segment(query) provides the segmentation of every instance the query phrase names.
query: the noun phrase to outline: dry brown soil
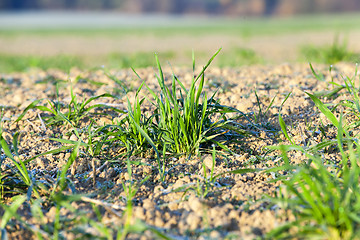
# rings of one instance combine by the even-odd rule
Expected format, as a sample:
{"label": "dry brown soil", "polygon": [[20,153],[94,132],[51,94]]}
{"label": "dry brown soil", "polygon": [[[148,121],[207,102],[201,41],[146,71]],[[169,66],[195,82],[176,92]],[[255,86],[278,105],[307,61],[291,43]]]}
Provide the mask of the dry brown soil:
{"label": "dry brown soil", "polygon": [[[211,168],[212,158],[208,153],[186,158],[185,156],[173,157],[167,160],[167,173],[165,183],[159,183],[156,162],[152,155],[135,156],[131,159],[142,164],[133,166],[133,179],[135,183],[150,175],[150,179],[140,187],[134,201],[134,217],[156,227],[170,236],[180,239],[217,239],[232,236],[236,239],[250,239],[261,236],[289,219],[281,209],[275,207],[269,208],[269,203],[263,199],[265,195],[274,196],[280,182],[268,182],[286,172],[268,173],[226,174],[219,178],[206,197],[195,191],[178,189],[185,186],[189,189],[204,181],[203,161],[208,175]],[[243,168],[268,168],[281,165],[282,161],[277,152],[268,152],[266,146],[275,145],[286,139],[280,134],[277,118],[281,104],[287,94],[293,92],[281,111],[296,143],[300,145],[320,141],[320,136],[315,130],[321,119],[326,124],[326,119],[320,115],[311,100],[306,96],[305,91],[312,92],[326,90],[329,85],[314,78],[308,65],[298,64],[281,64],[272,66],[256,66],[218,69],[210,67],[206,74],[206,91],[211,92],[219,89],[216,96],[222,104],[234,107],[251,116],[257,115],[259,111],[254,92],[256,88],[264,110],[269,105],[272,98],[276,97],[273,106],[266,115],[259,118],[257,133],[240,139],[242,143],[235,146],[233,155],[216,155],[215,174]],[[35,70],[24,73],[2,74],[0,79],[0,106],[4,106],[3,135],[10,145],[14,132],[21,131],[19,152],[21,160],[61,146],[57,142],[49,140],[50,136],[76,140],[69,126],[48,127],[42,123],[41,117],[44,113],[38,110],[30,110],[22,121],[14,122],[21,112],[33,101],[39,99],[55,99],[55,88],[52,79],[72,81],[74,92],[79,100],[107,92],[113,93],[117,85],[105,75],[103,71],[89,72],[72,69],[69,75],[55,70],[44,72]],[[94,158],[97,171],[95,184],[93,186],[91,157],[81,153],[68,174],[73,181],[78,192],[99,200],[113,204],[106,209],[101,207],[102,222],[110,228],[123,223],[122,210],[125,206],[125,194],[122,184],[130,179],[126,169],[126,159],[118,157],[109,163],[104,155]],[[53,182],[57,173],[68,159],[71,153],[65,152],[58,154],[42,156],[29,163],[29,168],[36,178]],[[130,69],[111,71],[119,79],[135,90],[141,83]],[[341,82],[340,74],[354,76],[355,65],[338,63],[332,73],[334,81]],[[188,86],[193,74],[189,68],[164,69],[168,79],[172,71]],[[139,74],[151,89],[158,89],[152,68],[138,70]],[[126,96],[119,96],[119,99],[104,98],[96,101],[126,110]],[[112,123],[122,116],[112,112],[110,115],[98,117],[91,115],[99,125]],[[88,211],[88,217],[96,219],[87,198],[72,204],[75,208],[82,208]],[[70,103],[70,83],[60,86],[60,102]],[[50,205],[42,208],[48,223],[53,224],[55,207]],[[38,225],[35,219],[30,217],[28,210],[25,206],[18,211],[31,224]],[[25,236],[23,230],[8,228],[14,240]],[[303,163],[304,157],[300,154],[293,154],[290,159],[294,164]],[[328,83],[331,77],[323,64],[314,67],[324,73]],[[70,228],[62,234],[68,239],[73,239],[82,235],[71,233]],[[103,86],[96,86],[84,80],[74,82],[76,78],[102,82]],[[115,156],[123,151],[118,149],[108,149],[108,154]],[[150,239],[155,237],[147,230],[141,239]],[[89,126],[89,118],[81,120],[81,127]],[[60,212],[63,217],[71,217],[70,213],[65,209]],[[96,234],[96,229],[88,227],[84,230]],[[130,100],[134,100],[134,91],[127,94]],[[7,164],[11,164],[7,159],[1,167],[5,170]],[[130,235],[129,238],[137,239],[139,235]],[[201,233],[205,228],[211,231]],[[0,158],[5,157],[1,151]],[[146,95],[145,89],[141,94]]]}

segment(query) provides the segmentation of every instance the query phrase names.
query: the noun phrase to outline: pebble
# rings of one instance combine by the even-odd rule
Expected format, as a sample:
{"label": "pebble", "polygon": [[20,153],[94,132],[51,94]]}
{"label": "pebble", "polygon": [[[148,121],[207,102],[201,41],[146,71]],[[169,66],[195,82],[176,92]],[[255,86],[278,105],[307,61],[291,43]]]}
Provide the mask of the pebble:
{"label": "pebble", "polygon": [[210,155],[206,155],[204,159],[203,158],[203,162],[208,169],[211,170],[214,165],[214,169],[215,167],[215,163],[217,162],[213,162],[213,158],[212,155],[208,154]]}
{"label": "pebble", "polygon": [[194,195],[190,196],[190,197],[188,201],[188,205],[190,209],[200,215],[201,215],[203,210],[203,206],[199,199],[195,196]]}
{"label": "pebble", "polygon": [[143,208],[147,210],[151,210],[155,208],[155,203],[150,199],[147,199],[143,200]]}
{"label": "pebble", "polygon": [[70,140],[74,141],[78,141],[78,137],[74,134],[72,134],[69,139]]}
{"label": "pebble", "polygon": [[198,228],[198,227],[201,222],[201,217],[196,214],[193,212],[191,212],[187,217],[186,222],[189,227],[190,230],[194,230]]}

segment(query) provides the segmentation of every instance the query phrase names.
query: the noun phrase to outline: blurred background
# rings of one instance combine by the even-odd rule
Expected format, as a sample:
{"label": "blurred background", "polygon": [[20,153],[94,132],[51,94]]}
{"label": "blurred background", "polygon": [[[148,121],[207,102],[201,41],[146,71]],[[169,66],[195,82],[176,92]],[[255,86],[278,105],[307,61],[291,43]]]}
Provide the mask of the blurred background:
{"label": "blurred background", "polygon": [[24,71],[30,68],[58,68],[65,70],[75,67],[86,69],[103,65],[110,68],[146,67],[154,65],[154,53],[157,52],[163,61],[169,61],[173,64],[190,66],[192,50],[200,61],[204,61],[219,48],[224,48],[215,63],[221,67],[235,67],[256,64],[277,64],[287,62],[314,62],[332,64],[341,61],[358,62],[360,49],[360,1],[356,0],[218,0],[46,0],[0,0],[0,72]]}
{"label": "blurred background", "polygon": [[275,14],[278,15],[288,15],[306,13],[336,12],[355,11],[360,9],[360,2],[357,0],[304,0],[300,1],[292,0],[59,0],[55,1],[47,0],[2,0],[0,3],[0,9],[5,10],[17,11],[22,10],[91,10],[107,10],[131,13],[155,13],[178,14],[214,14],[235,16],[246,15],[256,15],[254,16]]}

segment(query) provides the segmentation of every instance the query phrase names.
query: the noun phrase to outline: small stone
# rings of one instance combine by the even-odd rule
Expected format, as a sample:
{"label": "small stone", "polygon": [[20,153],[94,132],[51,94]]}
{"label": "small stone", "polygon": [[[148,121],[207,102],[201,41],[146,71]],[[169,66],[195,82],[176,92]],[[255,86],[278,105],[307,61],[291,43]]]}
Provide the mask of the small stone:
{"label": "small stone", "polygon": [[221,199],[225,201],[226,201],[230,200],[231,196],[230,192],[225,192],[227,193],[223,193],[221,196]]}
{"label": "small stone", "polygon": [[159,185],[154,188],[154,193],[157,194],[162,193],[164,189],[161,185]]}
{"label": "small stone", "polygon": [[156,217],[155,220],[155,226],[158,227],[163,227],[165,224],[163,220],[159,217]]}
{"label": "small stone", "polygon": [[143,166],[143,175],[147,175],[145,176],[150,175],[151,175],[152,171],[152,167],[150,166]]}
{"label": "small stone", "polygon": [[50,219],[55,219],[56,209],[56,207],[51,207],[49,211],[47,212],[46,216]]}
{"label": "small stone", "polygon": [[180,164],[184,164],[188,161],[187,160],[183,155],[182,157],[180,157],[178,161],[179,161]]}
{"label": "small stone", "polygon": [[135,207],[133,211],[135,217],[142,220],[145,220],[145,216],[146,218],[144,208],[140,207]]}
{"label": "small stone", "polygon": [[101,117],[99,121],[101,122],[99,123],[106,125],[107,124],[111,124],[112,122],[112,120],[104,117]]}
{"label": "small stone", "polygon": [[155,204],[152,200],[148,199],[145,199],[143,202],[143,208],[147,210],[151,210],[155,208]]}
{"label": "small stone", "polygon": [[74,134],[72,134],[69,139],[70,140],[74,141],[78,141],[78,137]]}
{"label": "small stone", "polygon": [[69,159],[71,154],[72,153],[67,152],[69,153],[66,153],[64,157],[65,159]]}
{"label": "small stone", "polygon": [[170,218],[165,224],[164,227],[169,229],[176,228],[176,227],[178,223],[178,222],[175,217]]}
{"label": "small stone", "polygon": [[112,178],[116,176],[116,172],[114,168],[112,167],[110,167],[106,172],[107,177],[108,179]]}
{"label": "small stone", "polygon": [[211,230],[210,237],[212,239],[220,239],[221,237],[221,235],[218,231],[214,230],[212,232]]}
{"label": "small stone", "polygon": [[172,211],[178,210],[178,208],[179,204],[175,202],[171,202],[168,204],[168,208]]}
{"label": "small stone", "polygon": [[210,170],[212,169],[214,164],[212,155],[208,155],[204,158],[203,162],[208,169]]}
{"label": "small stone", "polygon": [[105,171],[102,171],[99,175],[99,177],[104,179],[105,177],[106,179],[106,175]]}
{"label": "small stone", "polygon": [[130,180],[130,174],[129,176],[128,172],[125,172],[123,175],[125,180],[127,181]]}
{"label": "small stone", "polygon": [[188,216],[186,220],[187,224],[189,225],[189,229],[192,230],[193,230],[197,229],[199,225],[201,222],[201,218],[193,212],[191,212]]}
{"label": "small stone", "polygon": [[47,165],[47,161],[48,162],[45,158],[41,157],[40,157],[35,160],[37,160],[36,162],[38,166],[42,169],[45,169]]}
{"label": "small stone", "polygon": [[200,214],[201,215],[203,208],[202,204],[198,198],[194,196],[190,196],[188,203],[190,209],[195,212]]}

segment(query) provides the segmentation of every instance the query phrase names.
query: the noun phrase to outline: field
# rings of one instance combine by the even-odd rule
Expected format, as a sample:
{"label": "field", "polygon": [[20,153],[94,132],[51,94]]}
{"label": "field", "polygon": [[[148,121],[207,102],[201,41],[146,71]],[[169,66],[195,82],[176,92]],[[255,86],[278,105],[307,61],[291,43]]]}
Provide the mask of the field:
{"label": "field", "polygon": [[304,16],[288,19],[196,19],[196,24],[176,19],[146,19],[149,25],[145,27],[132,21],[124,26],[114,25],[105,28],[82,25],[71,27],[59,26],[52,28],[41,26],[26,28],[3,25],[0,31],[0,216],[0,239],[277,239],[360,239],[359,143],[360,107],[360,80],[355,63],[359,61],[360,18],[355,15]]}

